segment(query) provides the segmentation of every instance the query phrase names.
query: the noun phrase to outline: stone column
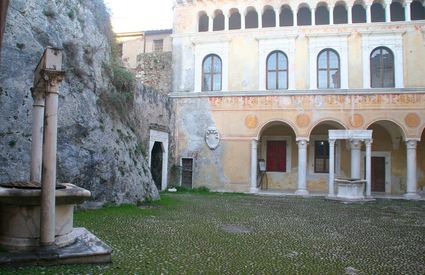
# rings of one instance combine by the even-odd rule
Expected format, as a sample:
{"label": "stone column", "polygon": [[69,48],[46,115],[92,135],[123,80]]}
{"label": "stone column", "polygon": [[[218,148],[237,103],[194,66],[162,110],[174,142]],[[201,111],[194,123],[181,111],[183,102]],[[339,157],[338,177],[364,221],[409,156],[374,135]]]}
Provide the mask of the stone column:
{"label": "stone column", "polygon": [[371,23],[371,5],[366,4],[366,21],[367,23]]}
{"label": "stone column", "polygon": [[366,190],[366,197],[371,197],[371,150],[372,140],[367,140],[365,141],[366,149]]}
{"label": "stone column", "polygon": [[410,6],[412,1],[405,1],[404,12],[405,10],[405,21],[411,21],[411,11]]}
{"label": "stone column", "polygon": [[227,31],[229,30],[229,17],[228,16],[224,16],[224,30]]}
{"label": "stone column", "polygon": [[56,178],[56,163],[57,141],[57,124],[58,102],[58,91],[59,85],[63,78],[64,72],[50,71],[45,70],[43,74],[47,87],[45,103],[46,103],[44,119],[45,121],[44,140],[43,153],[43,170],[42,179],[40,225],[40,246],[52,246],[55,242],[55,200]]}
{"label": "stone column", "polygon": [[334,7],[333,6],[329,6],[329,19],[330,25],[333,25],[334,24],[334,20],[333,15],[334,14],[333,11]]}
{"label": "stone column", "polygon": [[311,25],[313,26],[317,25],[315,23],[315,8],[312,8],[311,11]]}
{"label": "stone column", "polygon": [[254,138],[251,142],[251,178],[250,193],[256,193],[258,192],[257,183],[257,165],[258,161],[257,156],[257,149],[258,141],[255,139]]}
{"label": "stone column", "polygon": [[328,197],[334,197],[335,195],[334,179],[335,171],[334,172],[335,164],[335,140],[333,139],[329,139],[329,172],[328,193]]}
{"label": "stone column", "polygon": [[276,27],[280,27],[280,15],[279,11],[281,10],[278,9],[273,10],[275,11],[275,17]]}
{"label": "stone column", "polygon": [[385,17],[386,22],[391,22],[391,18],[390,5],[392,3],[386,3],[385,11],[385,15],[386,19]]}
{"label": "stone column", "polygon": [[[241,28],[242,30],[245,29],[245,15],[242,11],[241,13]],[[241,10],[243,10],[242,8]]]}
{"label": "stone column", "polygon": [[213,30],[213,16],[211,15],[207,18],[209,18],[208,29],[209,32],[212,32]]}
{"label": "stone column", "polygon": [[307,183],[306,179],[307,167],[307,147],[308,141],[305,139],[299,139],[298,141],[297,139],[298,151],[298,188],[296,192],[297,195],[306,195],[310,192],[307,191]]}
{"label": "stone column", "polygon": [[44,118],[45,98],[44,89],[33,88],[31,91],[34,102],[33,105],[33,119],[32,132],[31,155],[31,164],[30,179],[32,182],[36,182],[41,183],[42,159],[43,134],[44,126]]}
{"label": "stone column", "polygon": [[407,185],[405,197],[411,199],[417,199],[421,197],[417,194],[416,166],[417,164],[416,161],[416,153],[417,141],[415,140],[407,140],[406,143],[407,159],[406,164],[407,162],[407,174],[406,181]]}
{"label": "stone column", "polygon": [[[258,28],[262,28],[262,20],[263,14],[262,13],[258,13]],[[262,9],[260,8],[258,9],[256,10],[259,11]]]}
{"label": "stone column", "polygon": [[360,178],[360,159],[361,161],[360,154],[361,144],[360,140],[352,139],[354,140],[350,140],[351,148],[351,178],[361,179]]}
{"label": "stone column", "polygon": [[347,7],[347,22],[348,24],[352,24],[352,7]]}

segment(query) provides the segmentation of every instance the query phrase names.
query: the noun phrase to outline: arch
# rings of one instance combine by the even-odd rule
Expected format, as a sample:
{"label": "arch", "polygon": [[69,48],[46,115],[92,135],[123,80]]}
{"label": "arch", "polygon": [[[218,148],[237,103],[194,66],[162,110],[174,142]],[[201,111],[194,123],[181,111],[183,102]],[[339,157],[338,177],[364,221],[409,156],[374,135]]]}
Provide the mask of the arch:
{"label": "arch", "polygon": [[222,91],[222,60],[218,55],[214,54],[209,54],[203,59],[202,66],[202,91]]}
{"label": "arch", "polygon": [[234,8],[232,8],[229,12],[230,16],[229,17],[229,30],[241,29],[241,14],[240,14],[238,9]]}
{"label": "arch", "polygon": [[394,56],[393,52],[389,48],[385,47],[378,47],[373,49],[370,55],[370,82],[371,80],[370,86],[373,88],[388,88],[395,87],[395,77]]}
{"label": "arch", "polygon": [[346,24],[348,23],[348,19],[347,8],[345,2],[339,1],[338,1],[335,6],[333,10],[333,20],[334,24]]}
{"label": "arch", "polygon": [[285,53],[281,51],[275,51],[271,52],[267,57],[266,62],[266,90],[275,90],[288,89],[288,59]]}
{"label": "arch", "polygon": [[411,15],[411,20],[425,20],[425,7],[423,3],[420,3],[422,2],[418,0],[414,0],[410,5]]}
{"label": "arch", "polygon": [[376,1],[372,4],[371,9],[371,22],[384,22],[386,21],[385,14],[385,8],[383,4],[377,1]]}
{"label": "arch", "polygon": [[269,6],[265,6],[264,9],[262,16],[262,26],[263,28],[272,27],[276,27],[276,16],[273,7]]}
{"label": "arch", "polygon": [[326,3],[322,2],[318,3],[316,8],[315,11],[315,24],[318,25],[326,25],[330,24],[330,20],[329,16],[330,16],[328,7]]}
{"label": "arch", "polygon": [[303,3],[299,5],[299,6],[297,14],[297,25],[299,26],[312,25],[311,15],[311,11],[308,5],[304,3]]}
{"label": "arch", "polygon": [[275,118],[266,121],[257,127],[256,138],[258,140],[259,140],[266,129],[273,126],[281,124],[286,125],[290,128],[296,137],[298,137],[298,134],[296,130],[294,129],[297,129],[295,125],[290,121],[285,119],[279,118]]}
{"label": "arch", "polygon": [[246,29],[253,28],[258,28],[258,14],[254,7],[249,7],[246,9],[245,22],[245,27]]}
{"label": "arch", "polygon": [[340,62],[340,58],[338,52],[330,48],[326,48],[319,52],[317,59],[317,89],[341,88],[341,80],[340,73],[341,69]]}
{"label": "arch", "polygon": [[323,118],[317,121],[313,124],[311,126],[308,131],[308,137],[310,137],[311,136],[314,129],[321,124],[328,124],[328,125],[336,127],[338,129],[348,129],[348,127],[340,120],[336,118],[332,117],[325,117],[327,118]]}
{"label": "arch", "polygon": [[198,32],[207,32],[209,29],[209,18],[206,12],[204,11],[200,11],[198,14]]}
{"label": "arch", "polygon": [[391,21],[405,21],[405,11],[403,6],[401,2],[396,1],[392,1],[391,5],[390,6],[390,15]]}
{"label": "arch", "polygon": [[366,12],[365,5],[363,1],[359,1],[357,0],[354,4],[351,10],[352,14],[352,23],[366,23],[367,19],[366,18]]}
{"label": "arch", "polygon": [[[366,124],[365,130],[366,129],[367,129],[373,125],[374,124],[380,125],[382,127],[387,130],[389,134],[390,134],[393,141],[393,143],[398,142],[399,135],[397,134],[401,134],[401,139],[405,140],[407,135],[407,131],[405,127],[402,124],[395,120],[390,118],[375,118],[375,119]],[[395,132],[391,125],[396,125],[399,131],[399,133]]]}
{"label": "arch", "polygon": [[281,8],[279,18],[280,16],[280,26],[292,26],[294,25],[294,21],[293,14],[291,7],[288,5],[283,5]]}
{"label": "arch", "polygon": [[213,25],[213,31],[220,31],[224,30],[225,26],[225,18],[223,13],[221,10],[217,10],[214,12]]}

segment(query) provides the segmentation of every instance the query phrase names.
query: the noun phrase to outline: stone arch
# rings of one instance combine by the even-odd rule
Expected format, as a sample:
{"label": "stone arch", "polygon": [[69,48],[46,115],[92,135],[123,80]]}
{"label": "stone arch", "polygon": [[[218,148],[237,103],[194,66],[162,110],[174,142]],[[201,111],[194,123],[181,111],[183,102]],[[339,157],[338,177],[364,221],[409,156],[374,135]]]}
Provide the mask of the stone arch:
{"label": "stone arch", "polygon": [[366,23],[366,6],[364,1],[362,0],[356,0],[353,5],[350,12],[352,13],[352,23]]}
{"label": "stone arch", "polygon": [[276,18],[275,11],[273,7],[269,5],[267,5],[263,8],[262,19],[262,26],[263,28],[272,27],[276,27]]}
{"label": "stone arch", "polygon": [[275,119],[271,119],[264,122],[257,127],[256,138],[259,139],[264,131],[265,130],[269,127],[274,125],[281,124],[286,124],[291,128],[297,138],[298,136],[298,131],[296,130],[297,128],[291,121],[279,118],[273,118]]}
{"label": "stone arch", "polygon": [[245,17],[245,27],[246,29],[253,28],[258,28],[258,14],[255,8],[251,6],[246,8]]}
{"label": "stone arch", "polygon": [[338,1],[335,5],[332,13],[333,19],[334,24],[347,24],[348,22],[348,15],[349,9],[347,8],[347,4],[343,1]]}
{"label": "stone arch", "polygon": [[341,127],[336,129],[349,129],[346,124],[342,121],[333,117],[329,117],[327,118],[323,118],[317,121],[313,124],[311,126],[308,130],[308,137],[310,137],[313,131],[318,125],[322,124],[326,124],[338,127]]}
{"label": "stone arch", "polygon": [[229,10],[229,30],[241,29],[241,15],[238,9],[237,8],[233,8]]}
{"label": "stone arch", "polygon": [[149,150],[148,161],[150,169],[156,185],[159,191],[167,189],[168,177],[168,146],[169,142],[168,133],[162,131],[151,129],[150,131]]}
{"label": "stone arch", "polygon": [[307,3],[300,3],[297,10],[297,25],[299,26],[312,25],[311,9]]}
{"label": "stone arch", "polygon": [[315,24],[318,25],[326,25],[330,24],[330,14],[328,4],[325,2],[319,2],[316,7],[315,12]]}
{"label": "stone arch", "polygon": [[209,18],[206,12],[204,11],[200,11],[198,14],[198,32],[207,32],[209,29]]}
{"label": "stone arch", "polygon": [[[407,131],[403,125],[397,121],[392,119],[386,118],[378,118],[373,120],[366,124],[365,129],[369,129],[370,127],[374,125],[378,125],[386,130],[390,136],[393,144],[393,148],[399,146],[402,140],[406,140],[407,135]],[[392,127],[395,126],[397,127]]]}
{"label": "stone arch", "polygon": [[220,10],[216,10],[214,11],[213,26],[213,31],[220,31],[224,30],[225,26],[225,17],[222,11]]}
{"label": "stone arch", "polygon": [[284,5],[282,5],[280,9],[280,26],[293,26],[294,24],[294,17],[293,12],[290,6],[286,4]]}

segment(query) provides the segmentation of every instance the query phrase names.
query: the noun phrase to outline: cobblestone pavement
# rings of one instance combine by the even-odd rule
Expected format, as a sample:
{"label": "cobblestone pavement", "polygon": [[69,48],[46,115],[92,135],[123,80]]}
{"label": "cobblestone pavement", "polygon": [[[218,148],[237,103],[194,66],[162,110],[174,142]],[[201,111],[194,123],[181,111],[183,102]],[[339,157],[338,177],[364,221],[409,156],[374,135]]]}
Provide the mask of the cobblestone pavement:
{"label": "cobblestone pavement", "polygon": [[87,228],[114,248],[113,263],[109,265],[84,265],[41,268],[0,269],[0,273],[18,272],[22,274],[50,273],[67,274],[213,274],[425,274],[425,202],[382,200],[361,204],[345,204],[320,198],[270,197],[230,194],[202,194],[185,193],[181,194],[162,194],[162,201],[152,207],[123,206],[76,213],[76,223]]}

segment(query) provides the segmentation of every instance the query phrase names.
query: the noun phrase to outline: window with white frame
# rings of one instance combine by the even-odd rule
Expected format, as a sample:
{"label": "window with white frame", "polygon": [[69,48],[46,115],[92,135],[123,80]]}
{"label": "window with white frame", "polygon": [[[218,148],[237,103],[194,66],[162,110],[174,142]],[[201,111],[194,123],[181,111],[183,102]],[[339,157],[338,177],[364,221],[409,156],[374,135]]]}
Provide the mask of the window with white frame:
{"label": "window with white frame", "polygon": [[288,61],[287,57],[283,52],[279,51],[272,51],[267,58],[266,74],[267,80],[267,90],[273,90],[288,89]]}
{"label": "window with white frame", "polygon": [[373,88],[379,88],[394,87],[394,57],[392,51],[385,47],[378,47],[371,52],[370,59],[371,86]]}
{"label": "window with white frame", "polygon": [[202,91],[220,91],[221,89],[222,71],[222,62],[219,56],[218,56],[214,54],[211,54],[204,58],[202,68]]}
{"label": "window with white frame", "polygon": [[340,62],[338,53],[331,49],[323,49],[319,54],[317,58],[317,86],[319,89],[340,88]]}

